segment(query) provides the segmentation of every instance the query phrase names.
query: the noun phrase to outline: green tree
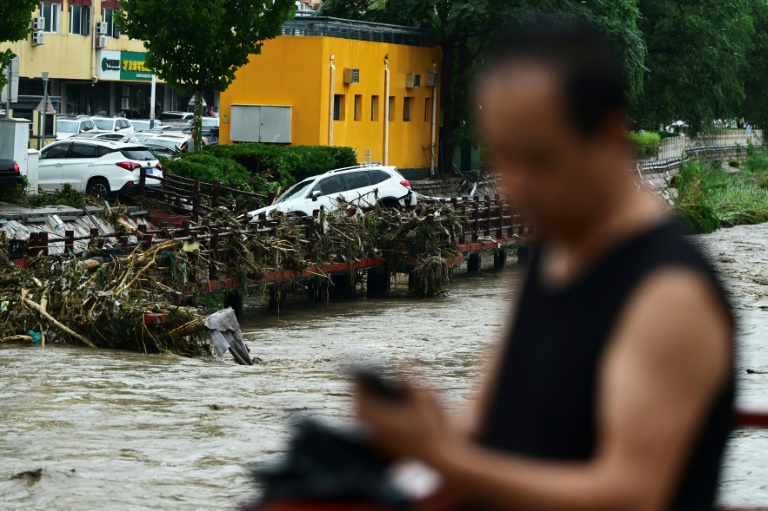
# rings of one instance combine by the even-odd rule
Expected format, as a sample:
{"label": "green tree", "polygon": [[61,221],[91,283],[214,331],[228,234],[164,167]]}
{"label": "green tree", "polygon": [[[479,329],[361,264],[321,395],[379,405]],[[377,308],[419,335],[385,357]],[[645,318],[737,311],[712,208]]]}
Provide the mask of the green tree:
{"label": "green tree", "polygon": [[649,70],[645,78],[645,89],[638,104],[636,119],[642,127],[653,129],[681,120],[688,122],[695,133],[709,127],[714,119],[737,115],[745,97],[744,80],[754,32],[750,0],[640,0],[639,5],[642,15],[640,27],[644,34],[648,50],[646,65]]}
{"label": "green tree", "polygon": [[442,118],[440,162],[443,175],[453,174],[453,156],[456,147],[471,144],[473,140],[469,105],[471,101],[472,83],[478,64],[482,62],[486,50],[499,30],[508,22],[528,16],[547,13],[588,18],[604,29],[608,36],[615,39],[624,52],[631,83],[630,97],[634,100],[641,91],[645,48],[637,23],[639,16],[636,0],[595,0],[588,2],[573,0],[384,0],[374,2],[363,0],[329,0],[323,7],[322,13],[329,16],[348,17],[417,27],[434,31],[436,44],[442,49],[441,82]]}
{"label": "green tree", "polygon": [[[31,25],[31,21],[32,13],[38,5],[38,0],[12,0],[0,2],[0,43],[9,42],[15,42],[23,39],[29,36]],[[15,55],[9,48],[0,52],[0,70],[7,67]],[[7,84],[7,78],[3,72],[0,76],[0,90]]]}
{"label": "green tree", "polygon": [[752,49],[747,58],[748,62],[746,74],[745,88],[746,98],[742,114],[748,121],[764,129],[768,128],[768,90],[766,86],[768,82],[768,3],[764,0],[754,0],[751,5],[754,30],[753,44]]}
{"label": "green tree", "polygon": [[121,0],[123,12],[118,22],[120,30],[133,39],[142,40],[148,52],[146,63],[159,77],[178,91],[193,93],[195,99],[196,153],[202,149],[202,95],[205,90],[225,91],[234,80],[237,69],[248,63],[250,56],[260,53],[264,41],[279,36],[282,24],[293,15],[296,3],[292,0],[188,0],[180,1],[158,0]]}

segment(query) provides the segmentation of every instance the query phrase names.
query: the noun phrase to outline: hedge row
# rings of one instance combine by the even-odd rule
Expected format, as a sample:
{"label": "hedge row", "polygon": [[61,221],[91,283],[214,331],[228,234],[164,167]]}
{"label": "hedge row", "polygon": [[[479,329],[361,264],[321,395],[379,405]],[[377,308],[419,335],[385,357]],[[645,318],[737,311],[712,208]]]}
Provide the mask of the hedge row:
{"label": "hedge row", "polygon": [[279,183],[284,187],[291,185],[306,178],[327,172],[334,169],[358,165],[357,158],[354,149],[347,147],[303,146],[283,146],[254,143],[211,146],[206,148],[206,153],[217,157],[230,159],[235,161],[247,169],[253,174],[261,175]]}
{"label": "hedge row", "polygon": [[183,154],[179,160],[163,162],[170,172],[182,176],[209,182],[218,179],[225,186],[267,194],[272,191],[283,190],[308,177],[324,173],[334,169],[353,166],[358,164],[355,150],[346,147],[306,146],[281,146],[256,143],[206,146],[202,154]]}

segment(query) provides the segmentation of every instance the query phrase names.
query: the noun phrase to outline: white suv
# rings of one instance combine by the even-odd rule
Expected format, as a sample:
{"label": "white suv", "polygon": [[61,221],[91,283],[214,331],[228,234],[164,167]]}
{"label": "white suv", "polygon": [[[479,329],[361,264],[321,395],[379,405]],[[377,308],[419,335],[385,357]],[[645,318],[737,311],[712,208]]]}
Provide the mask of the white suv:
{"label": "white suv", "polygon": [[57,127],[56,140],[63,140],[78,134],[83,133],[95,132],[97,128],[93,121],[89,119],[81,119],[59,118],[56,124]]}
{"label": "white suv", "polygon": [[417,199],[411,188],[410,183],[398,172],[396,167],[374,166],[360,166],[336,170],[307,179],[293,186],[277,199],[274,205],[248,213],[252,218],[264,214],[268,217],[276,212],[296,214],[310,216],[322,207],[328,210],[336,209],[341,201],[347,201],[364,208],[375,206],[377,203],[385,207],[412,206],[416,204]]}
{"label": "white suv", "polygon": [[91,117],[91,119],[98,129],[102,131],[115,132],[126,134],[135,133],[135,129],[128,119],[122,118]]}
{"label": "white suv", "polygon": [[[71,139],[66,141],[56,142],[43,148],[40,155],[38,184],[44,190],[50,192],[61,190],[64,183],[69,183],[75,190],[106,198],[112,195],[127,195],[138,190],[141,169],[145,167],[147,174],[162,178],[164,169],[150,150],[142,145],[87,139]],[[146,185],[159,187],[162,183],[158,179],[147,178]]]}

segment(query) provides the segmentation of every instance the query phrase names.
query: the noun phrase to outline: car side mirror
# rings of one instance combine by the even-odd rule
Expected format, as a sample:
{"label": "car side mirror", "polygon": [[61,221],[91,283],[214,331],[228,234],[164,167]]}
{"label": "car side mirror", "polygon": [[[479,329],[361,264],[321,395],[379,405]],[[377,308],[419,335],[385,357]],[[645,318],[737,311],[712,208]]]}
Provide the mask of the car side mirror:
{"label": "car side mirror", "polygon": [[119,126],[118,128],[117,126],[114,131],[117,132],[121,131],[120,130]]}
{"label": "car side mirror", "polygon": [[310,196],[312,200],[316,202],[318,199],[318,198],[322,196],[322,192],[320,191],[313,191]]}

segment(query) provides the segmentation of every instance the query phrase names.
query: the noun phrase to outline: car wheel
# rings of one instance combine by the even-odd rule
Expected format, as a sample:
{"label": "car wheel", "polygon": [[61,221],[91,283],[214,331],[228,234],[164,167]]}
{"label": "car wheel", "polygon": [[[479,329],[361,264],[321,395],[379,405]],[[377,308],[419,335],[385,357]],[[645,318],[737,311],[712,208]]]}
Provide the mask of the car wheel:
{"label": "car wheel", "polygon": [[109,184],[107,180],[103,178],[92,178],[89,182],[86,188],[86,193],[91,195],[105,199],[109,198],[111,192]]}
{"label": "car wheel", "polygon": [[382,208],[388,209],[392,209],[397,208],[401,206],[399,200],[395,198],[390,197],[386,198],[380,199],[379,204]]}

